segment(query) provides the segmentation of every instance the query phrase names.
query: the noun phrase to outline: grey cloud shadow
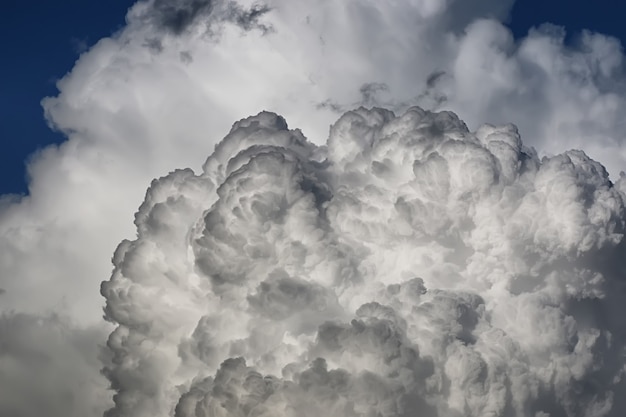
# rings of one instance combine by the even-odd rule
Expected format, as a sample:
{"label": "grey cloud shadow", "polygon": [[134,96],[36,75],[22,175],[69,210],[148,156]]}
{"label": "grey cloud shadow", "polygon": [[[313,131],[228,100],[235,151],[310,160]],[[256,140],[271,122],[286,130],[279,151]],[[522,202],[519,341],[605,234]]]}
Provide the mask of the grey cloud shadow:
{"label": "grey cloud shadow", "polygon": [[234,24],[245,31],[259,30],[264,34],[274,30],[271,26],[260,22],[260,18],[272,9],[267,5],[262,3],[253,4],[250,8],[246,8],[235,1],[205,0],[155,0],[148,12],[148,16],[160,31],[177,36],[181,35],[197,24],[204,22],[209,27],[216,23],[227,22]]}

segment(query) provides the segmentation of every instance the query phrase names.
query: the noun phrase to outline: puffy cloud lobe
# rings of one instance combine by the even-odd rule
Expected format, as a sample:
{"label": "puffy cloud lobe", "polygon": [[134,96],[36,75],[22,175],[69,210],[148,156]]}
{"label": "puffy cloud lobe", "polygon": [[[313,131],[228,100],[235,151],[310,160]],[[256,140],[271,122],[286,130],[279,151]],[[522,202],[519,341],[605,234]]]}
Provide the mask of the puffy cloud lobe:
{"label": "puffy cloud lobe", "polygon": [[[547,24],[531,30],[527,36],[515,43],[507,29],[493,21],[479,20],[466,27],[466,36],[460,40],[458,52],[449,74],[437,87],[449,100],[445,105],[467,114],[472,124],[485,120],[498,123],[513,121],[530,141],[544,153],[555,154],[570,148],[581,148],[606,164],[614,176],[623,169],[622,124],[619,119],[624,104],[623,63],[622,47],[617,39],[585,31],[577,37],[577,42],[568,45],[565,41],[565,29]],[[491,87],[487,89],[479,87],[488,82]]]}
{"label": "puffy cloud lobe", "polygon": [[109,416],[263,416],[268,415],[399,416],[419,414],[429,416],[618,416],[624,412],[623,347],[626,336],[621,325],[625,214],[623,180],[612,183],[603,167],[578,150],[540,159],[532,148],[524,146],[515,127],[484,125],[473,133],[451,112],[433,113],[414,107],[399,117],[386,109],[360,109],[344,114],[333,126],[326,146],[314,146],[276,114],[264,112],[236,123],[206,162],[200,175],[184,169],[154,181],[136,217],[138,239],[122,243],[115,254],[113,277],[102,285],[107,317],[118,326],[108,340],[114,358],[106,373],[117,391]]}

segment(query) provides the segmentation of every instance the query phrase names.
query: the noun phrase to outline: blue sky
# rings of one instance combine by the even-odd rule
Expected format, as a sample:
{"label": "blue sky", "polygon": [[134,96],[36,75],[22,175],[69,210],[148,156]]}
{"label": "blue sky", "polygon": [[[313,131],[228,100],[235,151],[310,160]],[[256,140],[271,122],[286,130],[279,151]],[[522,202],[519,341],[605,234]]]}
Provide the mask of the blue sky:
{"label": "blue sky", "polygon": [[[37,149],[49,144],[63,140],[62,135],[52,131],[47,126],[40,103],[41,98],[56,95],[55,81],[69,71],[83,49],[92,45],[103,37],[109,36],[123,25],[126,11],[135,2],[127,0],[103,1],[66,0],[61,2],[4,0],[0,9],[0,48],[5,58],[0,69],[2,83],[0,98],[0,111],[2,115],[0,130],[3,151],[0,155],[0,193],[26,193],[25,160]],[[508,25],[516,37],[524,36],[531,27],[547,22],[564,26],[568,32],[568,41],[575,41],[577,35],[583,28],[618,37],[624,45],[626,38],[626,29],[621,18],[626,14],[626,5],[606,0],[591,2],[521,0],[516,2]]]}
{"label": "blue sky", "polygon": [[104,1],[65,0],[58,2],[43,1],[27,2],[16,0],[4,0],[0,9],[0,48],[4,57],[0,72],[2,83],[0,98],[0,110],[2,117],[0,129],[3,151],[0,155],[0,193],[22,192],[26,190],[24,175],[24,160],[39,147],[63,140],[61,135],[51,131],[46,124],[40,102],[43,97],[57,94],[55,82],[71,69],[83,48],[91,45],[103,37],[108,36],[123,25],[126,11],[134,1],[126,0]]}

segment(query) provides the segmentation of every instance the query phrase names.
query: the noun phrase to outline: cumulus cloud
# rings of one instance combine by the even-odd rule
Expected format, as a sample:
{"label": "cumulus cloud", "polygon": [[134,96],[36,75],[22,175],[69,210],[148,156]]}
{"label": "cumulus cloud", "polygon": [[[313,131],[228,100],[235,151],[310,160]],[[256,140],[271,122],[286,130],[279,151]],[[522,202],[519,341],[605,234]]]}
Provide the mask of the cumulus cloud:
{"label": "cumulus cloud", "polygon": [[112,403],[107,381],[99,372],[103,362],[108,363],[108,354],[102,350],[106,330],[95,326],[77,330],[66,317],[54,316],[38,316],[20,313],[5,313],[0,316],[0,406],[0,416],[99,417]]}
{"label": "cumulus cloud", "polygon": [[267,112],[237,122],[196,176],[191,170],[176,171],[153,182],[136,216],[138,237],[117,247],[112,278],[102,284],[107,319],[118,326],[108,338],[114,364],[105,371],[117,393],[109,416],[314,416],[322,412],[331,416],[485,416],[617,416],[623,414],[625,333],[621,324],[625,217],[623,181],[614,186],[603,166],[576,150],[540,159],[532,148],[524,146],[514,125],[484,125],[473,133],[451,112],[432,113],[413,106],[400,117],[388,110],[361,108],[343,115],[332,127],[326,146],[314,146],[297,130],[289,130],[284,118]]}
{"label": "cumulus cloud", "polygon": [[[132,218],[150,181],[179,167],[187,167],[154,184],[136,218],[140,239],[117,249],[116,266],[131,253],[146,264],[138,270],[115,270],[118,275],[136,277],[151,271],[162,281],[149,296],[130,283],[126,293],[118,288],[116,308],[107,308],[106,317],[118,323],[134,319],[148,341],[178,325],[178,330],[160,336],[176,345],[184,364],[206,363],[212,368],[198,378],[215,377],[224,358],[245,357],[245,364],[235,366],[297,383],[300,374],[345,369],[327,358],[325,363],[301,358],[308,336],[298,336],[274,354],[299,365],[285,378],[269,355],[261,368],[248,342],[217,347],[206,341],[232,331],[232,338],[246,339],[246,315],[232,306],[225,310],[242,321],[238,328],[208,312],[181,325],[179,308],[205,312],[206,294],[216,290],[225,305],[231,297],[268,322],[278,321],[309,336],[328,319],[341,327],[350,324],[360,306],[372,302],[355,287],[340,298],[328,287],[338,275],[349,281],[362,276],[364,267],[396,291],[399,283],[388,277],[412,252],[397,242],[409,242],[419,234],[428,243],[417,257],[430,270],[401,277],[408,282],[420,276],[426,288],[469,292],[490,301],[475,285],[505,290],[517,296],[542,286],[539,276],[549,276],[554,289],[573,278],[566,291],[602,298],[605,271],[623,268],[618,252],[602,251],[621,231],[608,227],[616,215],[611,193],[626,188],[619,174],[625,162],[623,119],[625,99],[622,46],[613,38],[584,31],[576,43],[566,44],[564,29],[548,25],[533,29],[525,38],[515,41],[504,24],[513,1],[490,0],[306,1],[147,0],[138,2],[128,11],[126,27],[83,53],[72,70],[58,84],[59,94],[42,102],[49,124],[67,136],[67,142],[38,151],[28,162],[29,195],[0,197],[0,310],[35,318],[64,317],[67,334],[106,333],[98,285],[111,274],[110,255],[121,240],[134,237]],[[387,107],[399,115],[415,104],[429,110],[451,110],[461,114],[469,127],[443,115],[427,129],[434,138],[452,130],[465,137],[470,130],[485,150],[446,149],[419,160],[410,172],[399,168],[393,142],[370,155],[371,130],[391,123],[395,116],[382,111],[353,120],[365,135],[352,134],[345,124],[336,123],[329,142],[329,126],[342,114],[361,105]],[[222,142],[202,168],[202,160],[229,129],[231,122],[266,109],[283,115],[305,134],[287,133],[284,122],[268,113],[232,129],[240,138]],[[190,218],[203,219],[211,233],[195,236],[194,251],[181,242]],[[171,409],[162,386],[143,374],[157,410]],[[478,129],[482,122],[517,124],[529,148],[519,163],[520,148],[511,127]],[[256,259],[309,263],[297,269],[256,270]],[[575,150],[540,164],[542,155],[559,155],[570,148],[581,149],[607,167],[615,184],[609,188],[601,166]],[[119,367],[110,367],[109,378],[120,392],[134,389]],[[528,319],[523,310],[537,300],[509,304],[504,316]],[[376,261],[367,242],[372,235],[391,247]],[[496,279],[501,264],[520,258],[515,274],[503,280]],[[234,173],[252,168],[275,186],[259,181],[248,183]],[[516,184],[497,202],[482,199],[507,181]],[[261,347],[283,329],[276,325],[254,336]],[[405,190],[389,192],[412,174],[419,199]],[[163,297],[176,313],[170,316],[149,303],[152,297]],[[230,288],[259,272],[252,288],[233,295]],[[456,279],[464,259],[474,260],[469,281]],[[159,375],[178,369],[167,351]],[[451,246],[470,237],[482,246],[475,256],[468,245]],[[536,176],[534,194],[525,188],[532,174],[521,175],[517,163]],[[287,236],[272,224],[294,218]],[[222,207],[208,218],[202,216],[210,201]],[[584,301],[576,307],[597,313],[596,302]],[[229,256],[245,249],[248,262],[239,263]],[[548,328],[560,320],[557,308],[537,317],[554,317]],[[440,298],[475,305],[456,293]],[[270,239],[250,242],[248,228]],[[615,351],[606,356],[616,370],[621,366]],[[108,343],[126,344],[124,329]],[[182,275],[193,277],[184,291],[178,288]],[[505,144],[480,142],[493,133]],[[49,351],[62,356],[74,348],[70,345]],[[474,169],[497,160],[494,172]],[[346,370],[349,381],[363,381],[362,375]],[[597,196],[591,184],[582,189],[575,184],[588,180],[598,186]],[[143,318],[153,317],[155,328],[144,328]],[[413,340],[398,326],[398,340]],[[184,384],[195,367],[179,373]],[[569,261],[580,256],[586,257],[581,266]],[[382,307],[395,302],[393,298],[377,301]],[[431,354],[420,349],[418,363]],[[418,398],[437,398],[430,390]],[[477,210],[466,218],[460,214],[471,208]],[[619,310],[619,302],[606,301],[611,308]],[[311,258],[313,252],[324,254],[324,259]],[[433,288],[427,278],[442,281]],[[192,232],[203,233],[201,223]],[[127,314],[119,305],[129,303]]]}

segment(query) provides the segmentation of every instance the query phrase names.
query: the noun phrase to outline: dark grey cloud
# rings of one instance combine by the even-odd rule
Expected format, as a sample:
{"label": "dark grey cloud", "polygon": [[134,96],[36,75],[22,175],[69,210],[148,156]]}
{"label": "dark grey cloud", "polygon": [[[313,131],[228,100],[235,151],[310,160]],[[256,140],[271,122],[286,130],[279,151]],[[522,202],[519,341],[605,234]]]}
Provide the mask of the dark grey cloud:
{"label": "dark grey cloud", "polygon": [[193,57],[191,53],[188,51],[181,51],[179,55],[182,62],[186,63],[190,63],[193,61]]}
{"label": "dark grey cloud", "polygon": [[444,71],[435,71],[428,76],[426,82],[427,87],[432,88],[436,86],[437,82],[447,73]]}
{"label": "dark grey cloud", "polygon": [[152,5],[155,23],[163,29],[176,35],[180,35],[187,29],[197,21],[208,17],[211,13],[214,7],[214,0],[155,0]]}
{"label": "dark grey cloud", "polygon": [[156,0],[152,3],[149,13],[151,20],[163,31],[175,35],[180,35],[195,25],[202,23],[209,26],[217,22],[228,22],[236,25],[245,31],[258,30],[265,33],[271,30],[271,26],[260,22],[260,18],[272,9],[268,6],[261,3],[255,4],[248,8],[242,6],[235,1],[211,0]]}
{"label": "dark grey cloud", "polygon": [[227,20],[235,24],[246,31],[257,29],[264,33],[269,32],[273,30],[271,26],[261,23],[260,18],[271,10],[271,8],[264,4],[255,4],[249,9],[244,8],[234,1],[228,2]]}
{"label": "dark grey cloud", "polygon": [[157,38],[150,38],[145,40],[144,46],[145,46],[153,52],[157,54],[162,52],[163,50],[163,45],[161,39]]}
{"label": "dark grey cloud", "polygon": [[366,107],[376,105],[380,100],[380,95],[384,93],[389,91],[388,85],[384,83],[374,82],[362,84],[359,91],[361,95],[361,104]]}
{"label": "dark grey cloud", "polygon": [[317,104],[316,107],[318,109],[330,109],[332,112],[337,113],[341,113],[345,112],[345,107],[342,105],[330,99],[328,99],[324,101]]}
{"label": "dark grey cloud", "polygon": [[417,105],[430,110],[439,110],[448,99],[444,91],[445,83],[451,78],[444,70],[435,70],[426,79],[421,91],[416,89],[416,93],[412,98],[405,100],[398,100],[391,96],[389,84],[379,82],[370,82],[362,84],[359,88],[358,92],[359,96],[358,100],[348,103],[343,103],[330,99],[331,98],[317,104],[317,109],[328,109],[333,112],[339,114],[349,111],[351,109],[359,107],[383,107],[391,109],[394,111],[403,111],[411,106]]}
{"label": "dark grey cloud", "polygon": [[419,104],[419,105],[429,109],[439,109],[448,99],[446,95],[442,90],[442,87],[450,76],[445,71],[439,70],[433,72],[427,77],[424,90],[416,97],[415,103]]}
{"label": "dark grey cloud", "polygon": [[386,105],[393,108],[397,106],[390,105],[389,100],[387,100],[382,96],[386,93],[389,93],[389,87],[386,83],[374,82],[369,82],[361,85],[358,90],[359,98],[357,101],[347,104],[343,104],[329,99],[317,104],[317,109],[329,109],[336,113],[344,113],[350,109],[362,106],[365,107],[372,107]]}

